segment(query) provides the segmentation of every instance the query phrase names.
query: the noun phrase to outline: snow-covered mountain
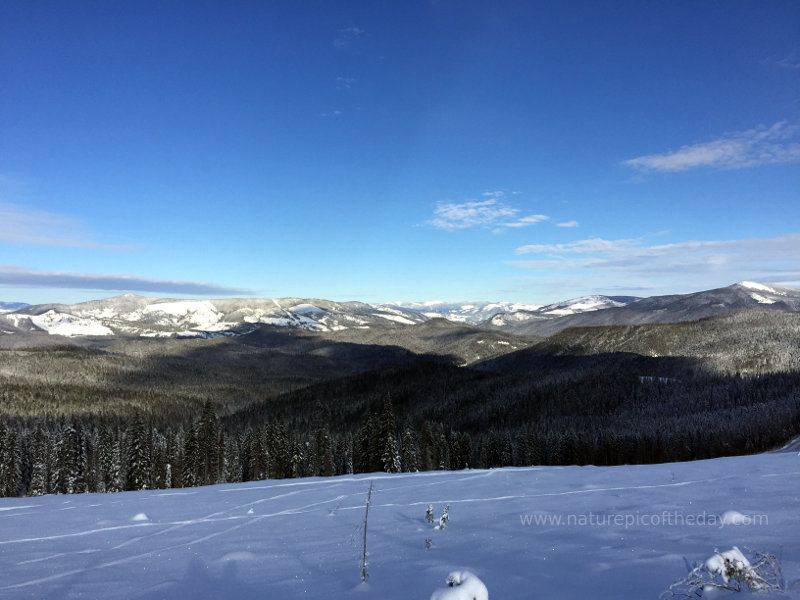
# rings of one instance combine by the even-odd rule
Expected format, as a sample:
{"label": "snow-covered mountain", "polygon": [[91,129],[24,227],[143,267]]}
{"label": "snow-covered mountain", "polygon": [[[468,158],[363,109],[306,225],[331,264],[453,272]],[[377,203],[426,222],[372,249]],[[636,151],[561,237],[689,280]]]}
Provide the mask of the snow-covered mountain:
{"label": "snow-covered mountain", "polygon": [[123,335],[146,337],[211,337],[247,333],[261,326],[268,325],[324,332],[375,327],[399,327],[423,322],[428,319],[417,312],[356,302],[337,303],[325,300],[312,300],[293,298],[267,299],[180,300],[148,298],[130,294],[112,298],[70,305],[37,305],[0,315],[0,330],[8,333],[43,331],[53,335],[74,336],[100,336]]}
{"label": "snow-covered mountain", "polygon": [[[609,467],[537,467],[389,474],[376,473],[322,478],[254,481],[203,487],[100,494],[82,494],[0,499],[0,565],[0,598],[75,599],[117,598],[195,600],[293,598],[429,599],[453,570],[468,570],[480,577],[492,599],[656,599],[690,571],[687,565],[703,562],[736,546],[752,559],[754,550],[779,556],[786,588],[782,592],[744,592],[714,597],[800,598],[799,460],[794,451],[683,463]],[[449,504],[449,519],[444,530],[426,522],[426,509],[430,504],[437,520]],[[366,536],[368,582],[361,583],[362,536]],[[367,490],[373,485],[366,532],[363,527]]]}
{"label": "snow-covered mountain", "polygon": [[[513,319],[497,316],[485,324],[511,333],[542,336],[548,336],[570,327],[588,327],[606,325],[634,325],[652,323],[671,323],[696,320],[708,317],[718,316],[742,310],[759,309],[786,311],[800,311],[800,291],[784,287],[744,281],[727,287],[679,295],[652,296],[648,298],[608,297],[609,302],[602,302],[598,310],[590,309],[595,302],[590,299],[603,297],[590,297],[542,308],[525,319],[519,314]],[[588,308],[588,310],[570,310],[570,303],[573,308]]]}
{"label": "snow-covered mountain", "polygon": [[376,304],[295,298],[259,299],[183,300],[150,298],[130,294],[72,305],[50,304],[23,307],[0,310],[0,334],[40,332],[66,336],[210,337],[244,334],[262,326],[286,327],[321,332],[376,328],[401,328],[440,318],[462,324],[502,330],[509,333],[536,336],[547,336],[569,327],[620,324],[634,324],[687,321],[752,308],[800,311],[800,291],[778,286],[749,282],[742,282],[725,288],[681,295],[644,297],[590,295],[543,306],[508,302],[447,303],[438,301],[417,303],[407,302]]}
{"label": "snow-covered mountain", "polygon": [[640,300],[636,297],[618,296],[589,295],[533,308],[506,312],[499,312],[482,323],[488,326],[504,329],[512,329],[516,326],[529,321],[536,321],[551,320],[555,318],[587,312],[591,312],[611,308],[621,307]]}
{"label": "snow-covered mountain", "polygon": [[454,322],[475,325],[483,322],[497,314],[503,313],[514,314],[520,312],[538,310],[541,305],[506,302],[478,302],[448,303],[440,301],[431,301],[427,302],[402,302],[378,305],[388,309],[396,309],[406,311],[413,311],[429,318],[444,318]]}

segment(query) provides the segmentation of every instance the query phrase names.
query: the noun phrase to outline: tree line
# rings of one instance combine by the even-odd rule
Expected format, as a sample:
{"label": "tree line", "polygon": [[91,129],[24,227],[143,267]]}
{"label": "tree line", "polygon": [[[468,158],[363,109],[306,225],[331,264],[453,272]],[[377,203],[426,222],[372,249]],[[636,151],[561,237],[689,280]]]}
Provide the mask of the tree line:
{"label": "tree line", "polygon": [[[328,385],[291,395],[297,411],[288,418],[287,406],[279,403],[273,411],[249,411],[246,418],[218,417],[213,402],[205,401],[194,420],[167,426],[142,411],[124,421],[84,415],[71,417],[10,417],[0,413],[0,496],[12,496],[173,488],[268,479],[384,471],[389,472],[538,465],[596,464],[605,465],[680,461],[756,452],[772,448],[800,433],[800,373],[783,373],[749,378],[704,376],[683,381],[641,377],[626,372],[608,373],[585,372],[573,377],[558,377],[534,382],[525,378],[477,377],[465,372],[463,385],[452,379],[437,397],[428,397],[424,384],[417,390],[403,374],[381,379],[386,385],[378,398],[362,377],[349,384],[336,383],[336,395]],[[438,366],[427,373],[435,381]],[[356,417],[353,406],[362,410]]]}

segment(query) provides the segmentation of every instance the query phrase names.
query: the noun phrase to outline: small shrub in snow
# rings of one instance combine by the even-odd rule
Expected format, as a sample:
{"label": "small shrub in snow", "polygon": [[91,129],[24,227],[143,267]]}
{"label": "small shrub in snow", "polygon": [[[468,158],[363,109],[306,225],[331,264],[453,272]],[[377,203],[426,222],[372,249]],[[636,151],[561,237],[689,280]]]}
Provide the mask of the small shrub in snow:
{"label": "small shrub in snow", "polygon": [[488,600],[488,590],[482,581],[475,575],[468,571],[453,571],[448,576],[446,580],[448,587],[436,590],[432,595],[430,600]]}
{"label": "small shrub in snow", "polygon": [[432,504],[429,504],[426,511],[426,519],[427,523],[432,524],[434,523],[435,519],[434,512]]}
{"label": "small shrub in snow", "polygon": [[676,582],[663,594],[661,598],[695,598],[713,590],[741,591],[746,590],[781,590],[784,586],[780,563],[774,555],[754,552],[751,561],[735,546],[730,550],[716,553],[703,563],[693,567],[687,577]]}
{"label": "small shrub in snow", "polygon": [[449,517],[449,509],[450,507],[448,503],[445,507],[437,525],[435,529],[443,530],[446,526],[447,521],[448,523]]}

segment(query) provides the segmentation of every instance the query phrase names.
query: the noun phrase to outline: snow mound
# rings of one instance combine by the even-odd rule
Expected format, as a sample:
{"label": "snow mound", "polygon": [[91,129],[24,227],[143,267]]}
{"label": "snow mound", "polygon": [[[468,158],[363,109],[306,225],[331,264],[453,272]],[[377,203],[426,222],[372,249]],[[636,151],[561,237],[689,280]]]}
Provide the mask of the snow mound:
{"label": "snow mound", "polygon": [[721,525],[749,525],[751,522],[751,517],[734,510],[729,510],[722,514],[721,519]]}
{"label": "snow mound", "polygon": [[135,515],[135,516],[130,520],[138,522],[148,521],[150,520],[148,516],[145,513],[141,512]]}
{"label": "snow mound", "polygon": [[453,571],[448,576],[446,582],[449,587],[436,590],[432,595],[430,600],[488,600],[488,590],[481,580],[475,575],[468,571]]}

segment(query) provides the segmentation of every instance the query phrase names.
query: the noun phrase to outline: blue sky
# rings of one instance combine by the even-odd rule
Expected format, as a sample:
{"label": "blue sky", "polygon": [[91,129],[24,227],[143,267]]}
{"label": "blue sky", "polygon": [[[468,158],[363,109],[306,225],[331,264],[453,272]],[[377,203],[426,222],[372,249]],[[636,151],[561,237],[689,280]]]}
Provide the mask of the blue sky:
{"label": "blue sky", "polygon": [[72,302],[130,292],[159,297],[288,296],[370,301],[477,300],[553,301],[591,293],[646,295],[687,292],[751,280],[800,286],[800,8],[797,2],[219,2],[7,2],[0,9],[0,300]]}

